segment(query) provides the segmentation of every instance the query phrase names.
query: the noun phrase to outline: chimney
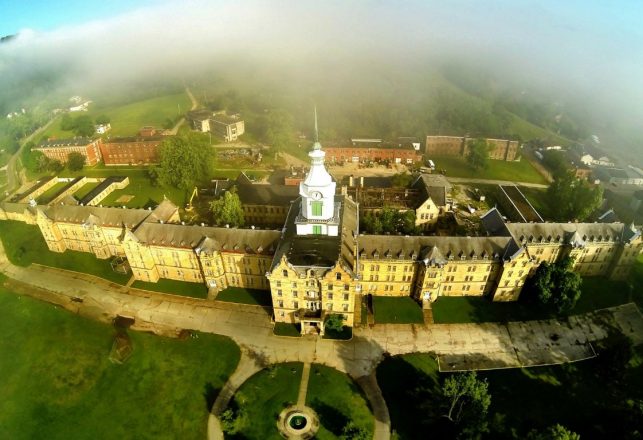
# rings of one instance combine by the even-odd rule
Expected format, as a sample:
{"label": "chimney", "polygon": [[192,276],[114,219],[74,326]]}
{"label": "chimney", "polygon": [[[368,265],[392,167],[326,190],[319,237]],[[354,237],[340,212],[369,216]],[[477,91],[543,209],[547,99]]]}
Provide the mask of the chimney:
{"label": "chimney", "polygon": [[354,185],[354,177],[355,176],[351,175],[349,177],[349,182],[348,186],[351,187],[355,186]]}
{"label": "chimney", "polygon": [[362,176],[360,176],[359,180],[360,184],[360,188],[361,186],[363,189],[364,185],[364,177]]}

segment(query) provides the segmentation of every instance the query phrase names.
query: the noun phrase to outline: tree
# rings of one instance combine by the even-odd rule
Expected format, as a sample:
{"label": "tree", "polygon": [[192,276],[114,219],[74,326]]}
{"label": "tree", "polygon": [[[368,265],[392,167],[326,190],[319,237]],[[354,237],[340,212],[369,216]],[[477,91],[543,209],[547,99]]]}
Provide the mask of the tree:
{"label": "tree", "polygon": [[528,295],[535,297],[542,303],[555,309],[557,313],[561,314],[570,310],[574,307],[581,295],[581,290],[582,278],[576,273],[571,270],[572,262],[571,258],[567,257],[560,261],[552,264],[546,262],[542,262],[537,269],[533,277],[528,280],[526,288]]}
{"label": "tree", "polygon": [[468,152],[466,158],[469,165],[475,170],[485,169],[488,167],[489,155],[489,147],[485,139],[477,139],[475,140],[470,140],[467,144],[468,148]]}
{"label": "tree", "polygon": [[344,316],[341,314],[329,314],[324,323],[325,329],[340,332],[344,329]]}
{"label": "tree", "polygon": [[442,387],[442,397],[445,403],[446,413],[444,416],[456,425],[464,436],[470,437],[483,432],[487,431],[487,421],[485,420],[491,400],[491,397],[488,391],[488,384],[486,380],[478,380],[476,372],[467,372],[465,373],[455,373],[448,376],[444,381]]}
{"label": "tree", "polygon": [[564,221],[574,220],[583,221],[595,210],[602,204],[603,190],[600,185],[592,186],[587,182],[576,178],[572,170],[556,175],[553,181],[547,190],[547,194],[551,202],[551,206],[555,206],[557,220]]}
{"label": "tree", "polygon": [[616,332],[597,344],[598,358],[596,363],[598,372],[606,383],[612,385],[620,381],[623,377],[630,361],[633,355],[633,349],[632,342],[627,336]]}
{"label": "tree", "polygon": [[541,432],[537,432],[535,429],[529,432],[526,438],[528,440],[580,440],[580,436],[578,434],[571,431],[559,424],[551,426]]}
{"label": "tree", "polygon": [[229,225],[232,227],[244,226],[244,215],[240,200],[235,187],[231,190],[226,192],[218,199],[210,202],[210,209],[213,214],[214,220],[217,225]]}
{"label": "tree", "polygon": [[382,224],[379,218],[371,212],[369,210],[364,216],[362,221],[364,230],[365,230],[369,233],[374,234],[381,234],[383,231]]}
{"label": "tree", "polygon": [[373,437],[372,433],[365,429],[356,425],[353,421],[349,421],[342,430],[342,433],[339,440],[369,440]]}
{"label": "tree", "polygon": [[559,176],[564,174],[569,171],[569,167],[563,152],[554,150],[548,150],[543,153],[543,162],[551,171],[554,176]]}
{"label": "tree", "polygon": [[111,122],[111,118],[108,116],[104,114],[102,114],[96,117],[96,124],[103,125],[108,124]]}
{"label": "tree", "polygon": [[282,148],[288,145],[293,133],[293,119],[290,113],[281,109],[277,109],[269,112],[267,119],[267,123],[266,138],[273,148]]}
{"label": "tree", "polygon": [[72,131],[75,127],[75,122],[74,120],[69,113],[66,113],[62,115],[60,126],[62,130],[68,131]]}
{"label": "tree", "polygon": [[67,160],[67,165],[70,171],[78,171],[82,169],[85,164],[86,158],[81,153],[73,152],[68,155]]}
{"label": "tree", "polygon": [[205,180],[210,174],[214,158],[213,153],[208,144],[207,138],[197,132],[179,136],[171,137],[163,141],[159,149],[159,165],[153,168],[150,173],[153,178],[163,185],[176,187],[187,191],[193,188],[197,182]]}
{"label": "tree", "polygon": [[391,185],[394,187],[399,187],[403,188],[408,187],[411,183],[413,179],[412,175],[406,172],[404,173],[400,173],[396,174],[391,177]]}
{"label": "tree", "polygon": [[75,125],[73,129],[75,135],[83,137],[90,137],[94,135],[95,131],[94,123],[90,116],[86,115],[78,116],[75,121]]}

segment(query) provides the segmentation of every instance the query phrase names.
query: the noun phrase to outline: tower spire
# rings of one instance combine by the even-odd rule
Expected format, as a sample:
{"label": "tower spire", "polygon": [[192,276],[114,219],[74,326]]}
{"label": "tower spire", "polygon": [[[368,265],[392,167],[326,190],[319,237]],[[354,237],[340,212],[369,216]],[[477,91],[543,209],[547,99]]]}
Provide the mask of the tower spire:
{"label": "tower spire", "polygon": [[314,107],[315,131],[315,139],[314,137],[315,143],[317,143],[319,142],[318,128],[317,113],[316,108],[316,104]]}

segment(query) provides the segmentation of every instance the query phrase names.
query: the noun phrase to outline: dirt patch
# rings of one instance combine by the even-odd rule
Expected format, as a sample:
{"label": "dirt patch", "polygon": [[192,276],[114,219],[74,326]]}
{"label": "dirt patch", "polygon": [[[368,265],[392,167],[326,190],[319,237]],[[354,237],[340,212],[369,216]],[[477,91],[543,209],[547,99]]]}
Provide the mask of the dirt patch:
{"label": "dirt patch", "polygon": [[128,203],[136,196],[132,195],[122,195],[114,202],[119,203]]}

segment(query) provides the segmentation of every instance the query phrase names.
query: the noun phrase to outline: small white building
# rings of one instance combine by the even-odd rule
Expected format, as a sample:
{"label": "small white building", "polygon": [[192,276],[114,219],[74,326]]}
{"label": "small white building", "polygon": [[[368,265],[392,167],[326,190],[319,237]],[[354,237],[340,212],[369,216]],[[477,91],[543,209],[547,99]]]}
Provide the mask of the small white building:
{"label": "small white building", "polygon": [[87,111],[89,104],[93,101],[87,101],[83,103],[76,106],[73,106],[69,108],[69,111],[72,112]]}
{"label": "small white building", "polygon": [[111,124],[109,123],[105,124],[101,124],[95,125],[95,130],[97,134],[103,134],[110,130],[111,128]]}

